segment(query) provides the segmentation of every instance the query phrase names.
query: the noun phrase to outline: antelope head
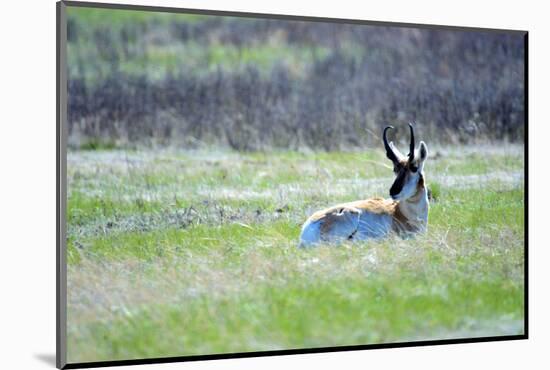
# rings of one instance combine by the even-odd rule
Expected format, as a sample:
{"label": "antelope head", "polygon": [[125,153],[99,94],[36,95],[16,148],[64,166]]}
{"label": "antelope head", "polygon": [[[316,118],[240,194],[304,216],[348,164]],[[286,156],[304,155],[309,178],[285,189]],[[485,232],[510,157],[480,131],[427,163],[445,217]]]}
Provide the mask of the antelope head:
{"label": "antelope head", "polygon": [[428,150],[425,143],[421,141],[418,149],[415,149],[415,142],[413,125],[409,123],[410,133],[410,143],[409,152],[406,157],[402,155],[392,142],[388,143],[387,136],[387,131],[395,128],[391,126],[384,127],[383,136],[383,140],[386,152],[387,158],[391,160],[393,164],[393,169],[396,177],[390,189],[390,195],[392,199],[402,201],[414,197],[419,191],[424,190],[424,175],[423,171],[424,163],[428,155]]}

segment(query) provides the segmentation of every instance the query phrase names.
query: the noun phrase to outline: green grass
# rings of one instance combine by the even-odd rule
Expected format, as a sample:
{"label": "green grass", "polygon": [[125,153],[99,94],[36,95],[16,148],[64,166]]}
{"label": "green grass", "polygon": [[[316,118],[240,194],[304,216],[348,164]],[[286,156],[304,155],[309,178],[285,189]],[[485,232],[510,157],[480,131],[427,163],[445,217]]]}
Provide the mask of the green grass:
{"label": "green grass", "polygon": [[134,76],[146,75],[149,80],[158,80],[170,75],[187,74],[204,75],[221,69],[232,72],[254,65],[261,73],[267,74],[277,65],[285,65],[295,77],[304,75],[309,65],[316,59],[323,59],[329,55],[329,48],[309,45],[290,45],[285,40],[274,37],[266,42],[258,42],[253,45],[238,45],[217,41],[216,35],[206,40],[182,40],[174,29],[177,24],[190,25],[213,20],[223,23],[238,22],[242,24],[255,21],[244,18],[222,17],[203,15],[82,8],[69,8],[68,17],[71,26],[67,52],[70,78],[84,78],[88,84],[92,85],[119,72]]}
{"label": "green grass", "polygon": [[150,23],[168,23],[176,20],[188,22],[198,22],[210,18],[210,16],[194,14],[183,14],[156,12],[133,10],[109,9],[105,9],[78,7],[69,7],[67,12],[69,17],[73,20],[89,27],[116,27],[142,25]]}
{"label": "green grass", "polygon": [[316,153],[282,152],[242,154],[222,151],[70,151],[68,161],[69,198],[68,203],[68,360],[74,362],[378,343],[523,333],[524,220],[523,155],[520,147],[482,148],[432,149],[434,156],[426,165],[426,175],[436,199],[431,205],[428,234],[405,240],[394,237],[385,240],[303,250],[296,247],[301,224],[312,211],[339,202],[386,194],[393,178],[381,151],[346,153]]}
{"label": "green grass", "polygon": [[470,280],[435,281],[414,276],[402,276],[389,279],[343,279],[313,284],[297,282],[282,288],[261,285],[251,292],[228,296],[218,300],[202,297],[181,305],[154,306],[126,319],[95,325],[88,325],[80,330],[99,347],[78,349],[100,355],[107,353],[114,358],[138,358],[200,354],[240,352],[255,350],[321,347],[402,341],[408,339],[413,332],[429,335],[443,326],[452,330],[468,325],[471,315],[489,318],[516,311],[522,304],[522,287],[508,286],[504,283],[486,282],[475,283]]}

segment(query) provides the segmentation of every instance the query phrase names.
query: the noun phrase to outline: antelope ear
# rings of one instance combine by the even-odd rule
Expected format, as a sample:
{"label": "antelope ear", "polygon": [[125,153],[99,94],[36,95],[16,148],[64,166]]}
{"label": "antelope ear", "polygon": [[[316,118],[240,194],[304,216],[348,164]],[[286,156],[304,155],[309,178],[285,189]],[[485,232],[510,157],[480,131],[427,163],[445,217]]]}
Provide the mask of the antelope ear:
{"label": "antelope ear", "polygon": [[419,149],[420,161],[423,162],[427,159],[428,155],[428,149],[426,144],[422,141],[420,143]]}

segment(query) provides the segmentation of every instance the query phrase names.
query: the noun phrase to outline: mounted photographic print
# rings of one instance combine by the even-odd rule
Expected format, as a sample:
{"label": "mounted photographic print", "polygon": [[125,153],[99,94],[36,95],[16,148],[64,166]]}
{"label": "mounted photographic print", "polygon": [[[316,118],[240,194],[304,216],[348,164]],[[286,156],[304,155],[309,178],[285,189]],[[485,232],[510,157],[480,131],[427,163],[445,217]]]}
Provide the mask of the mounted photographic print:
{"label": "mounted photographic print", "polygon": [[527,338],[527,187],[527,31],[466,28],[92,3],[62,2],[58,4],[58,366],[66,368],[423,345]]}

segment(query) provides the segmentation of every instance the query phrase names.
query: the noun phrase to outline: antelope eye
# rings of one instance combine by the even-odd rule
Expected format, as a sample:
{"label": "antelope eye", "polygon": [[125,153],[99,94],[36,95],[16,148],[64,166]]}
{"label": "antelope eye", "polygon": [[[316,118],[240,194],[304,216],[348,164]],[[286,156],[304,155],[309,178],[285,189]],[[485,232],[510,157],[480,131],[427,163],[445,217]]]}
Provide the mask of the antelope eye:
{"label": "antelope eye", "polygon": [[417,172],[418,168],[417,166],[412,165],[409,167],[410,169],[413,173]]}

